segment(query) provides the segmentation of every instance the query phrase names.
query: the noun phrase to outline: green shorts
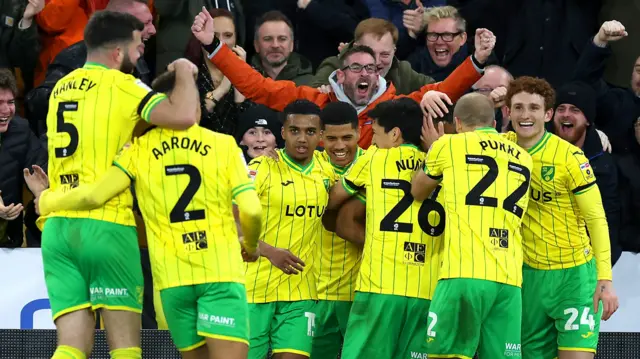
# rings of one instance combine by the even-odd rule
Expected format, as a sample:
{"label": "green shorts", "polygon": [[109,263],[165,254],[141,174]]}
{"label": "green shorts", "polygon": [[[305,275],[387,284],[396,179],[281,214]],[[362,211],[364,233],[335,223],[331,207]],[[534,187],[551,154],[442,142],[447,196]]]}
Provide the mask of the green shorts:
{"label": "green shorts", "polygon": [[477,352],[480,358],[515,358],[521,356],[521,319],[522,308],[521,288],[509,285],[484,280],[455,278],[440,280],[437,285],[428,317],[426,336],[429,358],[451,358],[472,359]]}
{"label": "green shorts", "polygon": [[598,313],[594,313],[593,298],[597,283],[595,259],[587,263],[573,268],[556,270],[537,270],[525,265],[523,271],[523,315],[522,342],[523,358],[552,359],[558,357],[558,350],[596,352],[598,341],[600,324],[603,307],[600,302]]}
{"label": "green shorts", "polygon": [[176,287],[164,289],[160,291],[163,312],[172,338],[177,348],[182,352],[193,350],[205,344],[205,338],[209,338],[239,342],[249,344],[249,317],[245,286],[238,283],[224,282],[226,283],[211,283]]}
{"label": "green shorts", "polygon": [[316,314],[315,327],[315,335],[313,339],[313,343],[311,355],[311,359],[335,359],[339,354],[346,331],[352,302],[348,301],[338,301],[320,300],[316,305],[315,310]]}
{"label": "green shorts", "polygon": [[271,343],[272,353],[290,353],[310,356],[315,329],[315,300],[305,300],[301,301],[249,304],[250,332],[250,343],[248,359],[265,359]]}
{"label": "green shorts", "polygon": [[356,292],[349,318],[341,359],[380,358],[408,359],[413,358],[426,358],[426,346],[424,339],[426,328],[427,315],[429,311],[430,301],[425,299],[407,297],[396,295],[379,294],[362,292]]}
{"label": "green shorts", "polygon": [[46,284],[51,305],[54,320],[67,313],[86,308],[132,311],[138,313],[142,313],[143,285],[143,277],[136,228],[93,219],[56,217],[46,220],[42,236],[42,253]]}

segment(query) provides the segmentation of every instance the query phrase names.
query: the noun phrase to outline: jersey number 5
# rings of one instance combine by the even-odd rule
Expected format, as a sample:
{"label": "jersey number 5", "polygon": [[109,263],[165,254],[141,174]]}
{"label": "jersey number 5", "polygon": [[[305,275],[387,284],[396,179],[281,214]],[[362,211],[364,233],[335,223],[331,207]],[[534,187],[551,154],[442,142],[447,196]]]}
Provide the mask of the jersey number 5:
{"label": "jersey number 5", "polygon": [[[483,193],[494,183],[498,176],[498,166],[495,160],[491,157],[483,155],[466,155],[466,163],[470,165],[482,165],[488,167],[488,171],[474,187],[470,191],[466,197],[465,204],[479,206],[498,207],[498,199],[493,197],[483,196]],[[525,210],[516,204],[527,192],[530,179],[530,173],[529,168],[510,162],[508,164],[508,170],[522,175],[526,179],[503,201],[503,209],[514,214],[521,219]]]}
{"label": "jersey number 5", "polygon": [[72,156],[77,150],[79,142],[79,134],[75,125],[65,122],[64,113],[67,112],[76,112],[78,109],[78,102],[74,101],[68,102],[60,102],[57,111],[57,116],[56,131],[59,133],[65,133],[69,135],[70,139],[69,145],[67,147],[55,148],[55,158],[62,158]]}
{"label": "jersey number 5", "polygon": [[[382,188],[399,190],[403,191],[404,195],[399,201],[380,222],[380,231],[409,233],[413,232],[413,223],[408,223],[396,222],[399,217],[412,205],[414,200],[411,194],[411,183],[405,180],[391,179],[382,179]],[[431,196],[422,203],[418,212],[418,223],[425,234],[435,237],[443,233],[445,225],[445,211],[442,205],[435,200],[442,186],[438,186]],[[432,226],[427,219],[432,210],[439,214],[440,222],[437,226]]]}
{"label": "jersey number 5", "polygon": [[194,196],[197,192],[201,185],[202,179],[199,171],[195,166],[184,164],[186,165],[177,165],[165,166],[165,176],[189,175],[189,183],[170,213],[170,223],[176,223],[188,221],[205,219],[205,209],[187,211],[186,208],[192,200]]}

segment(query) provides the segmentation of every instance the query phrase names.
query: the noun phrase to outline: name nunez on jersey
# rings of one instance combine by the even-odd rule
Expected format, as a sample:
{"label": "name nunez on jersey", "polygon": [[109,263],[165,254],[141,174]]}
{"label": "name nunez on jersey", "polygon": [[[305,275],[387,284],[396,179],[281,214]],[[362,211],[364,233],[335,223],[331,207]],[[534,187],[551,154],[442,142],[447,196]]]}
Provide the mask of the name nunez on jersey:
{"label": "name nunez on jersey", "polygon": [[161,149],[157,148],[153,148],[152,152],[155,158],[158,159],[168,152],[174,149],[180,149],[191,150],[203,156],[207,156],[211,148],[211,146],[207,144],[203,144],[203,142],[198,140],[192,139],[188,137],[179,138],[177,137],[172,137],[170,141],[162,141]]}
{"label": "name nunez on jersey", "polygon": [[424,167],[424,160],[422,159],[416,159],[412,156],[406,159],[397,160],[396,163],[396,167],[398,171],[399,172],[407,170],[414,171],[420,169]]}
{"label": "name nunez on jersey", "polygon": [[511,156],[518,160],[520,159],[520,151],[515,145],[505,144],[506,143],[490,140],[483,140],[479,142],[479,143],[483,151],[489,148],[495,150],[499,150],[507,153]]}

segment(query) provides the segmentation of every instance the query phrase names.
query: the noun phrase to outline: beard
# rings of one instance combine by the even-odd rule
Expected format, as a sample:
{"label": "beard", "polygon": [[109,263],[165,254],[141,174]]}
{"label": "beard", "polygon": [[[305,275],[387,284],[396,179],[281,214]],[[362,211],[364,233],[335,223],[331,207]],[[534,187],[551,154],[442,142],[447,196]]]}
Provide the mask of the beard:
{"label": "beard", "polygon": [[351,101],[354,105],[359,106],[366,106],[372,98],[373,94],[377,92],[379,86],[372,84],[369,85],[366,96],[358,95],[358,90],[356,84],[351,84],[343,83],[343,89],[345,94]]}
{"label": "beard", "polygon": [[269,60],[266,56],[263,58],[263,62],[269,65],[269,66],[273,68],[281,66],[286,63],[288,62],[289,57],[287,56],[282,56],[284,57],[280,60],[274,61]]}
{"label": "beard", "polygon": [[132,74],[135,68],[135,64],[131,61],[131,59],[128,54],[125,53],[123,60],[123,61],[120,67],[120,71],[126,74]]}

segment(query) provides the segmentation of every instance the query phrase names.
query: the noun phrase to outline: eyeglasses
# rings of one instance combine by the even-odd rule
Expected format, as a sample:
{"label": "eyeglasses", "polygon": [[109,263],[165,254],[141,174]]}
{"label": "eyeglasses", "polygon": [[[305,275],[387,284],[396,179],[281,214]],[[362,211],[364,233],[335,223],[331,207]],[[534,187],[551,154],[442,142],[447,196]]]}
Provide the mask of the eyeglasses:
{"label": "eyeglasses", "polygon": [[472,92],[477,92],[483,94],[489,94],[494,90],[491,88],[472,88]]}
{"label": "eyeglasses", "polygon": [[457,36],[463,33],[464,32],[457,32],[453,33],[447,32],[442,33],[432,32],[427,32],[426,36],[428,41],[432,42],[436,42],[440,37],[445,42],[451,42]]}
{"label": "eyeglasses", "polygon": [[372,74],[377,72],[377,68],[375,64],[362,65],[357,63],[353,63],[341,69],[343,70],[343,71],[348,69],[354,73],[361,73],[364,68],[368,74]]}

